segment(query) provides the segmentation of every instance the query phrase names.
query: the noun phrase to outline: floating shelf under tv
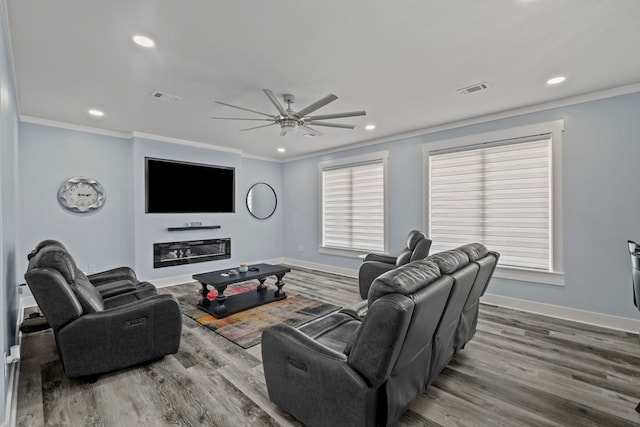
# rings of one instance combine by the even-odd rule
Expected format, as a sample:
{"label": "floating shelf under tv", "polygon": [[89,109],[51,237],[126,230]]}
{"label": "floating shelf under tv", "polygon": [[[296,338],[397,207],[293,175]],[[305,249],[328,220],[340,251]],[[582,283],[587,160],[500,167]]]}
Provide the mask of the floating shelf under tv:
{"label": "floating shelf under tv", "polygon": [[201,225],[203,226],[190,226],[172,227],[168,227],[167,230],[170,231],[178,231],[193,230],[214,229],[219,229],[222,227],[219,225],[211,225],[207,226]]}

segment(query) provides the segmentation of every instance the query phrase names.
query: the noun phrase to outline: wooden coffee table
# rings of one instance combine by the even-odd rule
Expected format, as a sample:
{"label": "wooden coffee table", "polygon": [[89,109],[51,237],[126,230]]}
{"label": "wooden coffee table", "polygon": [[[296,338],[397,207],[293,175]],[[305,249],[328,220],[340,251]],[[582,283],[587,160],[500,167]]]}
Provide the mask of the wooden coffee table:
{"label": "wooden coffee table", "polygon": [[[245,273],[238,273],[234,275],[229,275],[229,269],[192,275],[193,279],[201,283],[202,287],[201,293],[202,297],[197,304],[198,308],[218,318],[222,318],[238,312],[272,302],[287,299],[286,295],[282,289],[284,285],[283,278],[286,273],[292,271],[288,267],[266,264],[249,265],[249,271]],[[224,291],[230,284],[256,279],[260,282],[256,290],[225,296]],[[277,288],[274,292],[270,291],[264,283],[269,276],[274,276],[278,279],[275,284]],[[219,293],[213,301],[207,298],[208,286],[213,286]]]}

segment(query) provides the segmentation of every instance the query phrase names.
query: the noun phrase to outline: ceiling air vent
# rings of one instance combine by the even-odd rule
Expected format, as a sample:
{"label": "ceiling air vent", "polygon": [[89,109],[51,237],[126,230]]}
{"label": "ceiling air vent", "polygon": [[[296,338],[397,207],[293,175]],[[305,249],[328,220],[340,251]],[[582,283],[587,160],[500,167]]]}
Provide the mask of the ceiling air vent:
{"label": "ceiling air vent", "polygon": [[149,95],[153,98],[161,100],[167,102],[178,102],[182,100],[182,98],[178,96],[169,94],[162,92],[158,91],[154,91]]}
{"label": "ceiling air vent", "polygon": [[486,82],[485,82],[473,85],[463,88],[457,90],[457,92],[463,95],[467,95],[473,93],[488,89],[488,86]]}

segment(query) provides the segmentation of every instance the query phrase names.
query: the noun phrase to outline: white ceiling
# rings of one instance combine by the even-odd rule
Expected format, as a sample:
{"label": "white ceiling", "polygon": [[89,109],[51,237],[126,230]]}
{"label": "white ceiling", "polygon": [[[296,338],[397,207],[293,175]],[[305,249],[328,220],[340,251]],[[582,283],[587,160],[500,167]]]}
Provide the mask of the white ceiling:
{"label": "white ceiling", "polygon": [[[117,131],[145,133],[229,147],[251,154],[284,159],[547,102],[640,83],[640,1],[636,0],[347,0],[228,0],[6,0],[21,116]],[[332,92],[340,98],[313,114],[324,114],[365,109],[368,116],[331,121],[357,125],[355,130],[316,128],[326,135],[309,139],[299,134],[280,137],[277,125],[244,133],[238,130],[265,122],[212,120],[212,116],[260,118],[260,116],[215,104],[216,100],[272,114],[276,111],[261,89],[296,94],[295,111]],[[133,34],[143,34],[155,39],[156,47],[147,50],[132,43]],[[486,81],[490,90],[463,96],[456,89]],[[154,89],[182,97],[181,102],[163,102],[149,96]],[[565,74],[567,82],[553,87],[544,85],[548,77]],[[89,108],[102,109],[106,115],[98,119],[87,114]],[[375,123],[375,131],[365,131],[364,124]],[[286,154],[276,153],[276,147],[286,147]]]}

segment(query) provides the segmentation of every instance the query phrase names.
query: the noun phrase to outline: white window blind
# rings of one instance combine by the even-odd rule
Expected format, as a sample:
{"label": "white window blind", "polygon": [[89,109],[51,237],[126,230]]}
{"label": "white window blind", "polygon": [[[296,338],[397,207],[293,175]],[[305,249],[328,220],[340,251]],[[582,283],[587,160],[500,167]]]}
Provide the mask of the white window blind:
{"label": "white window blind", "polygon": [[384,250],[384,160],[377,161],[322,170],[322,243],[324,247],[332,248],[380,252]]}
{"label": "white window blind", "polygon": [[551,219],[551,138],[547,135],[515,141],[505,144],[452,152],[434,153],[429,156],[430,186],[430,236],[433,241],[433,252],[449,249],[470,242],[480,242],[501,254],[500,265],[518,268],[551,271],[552,260]]}

